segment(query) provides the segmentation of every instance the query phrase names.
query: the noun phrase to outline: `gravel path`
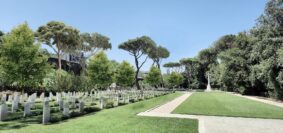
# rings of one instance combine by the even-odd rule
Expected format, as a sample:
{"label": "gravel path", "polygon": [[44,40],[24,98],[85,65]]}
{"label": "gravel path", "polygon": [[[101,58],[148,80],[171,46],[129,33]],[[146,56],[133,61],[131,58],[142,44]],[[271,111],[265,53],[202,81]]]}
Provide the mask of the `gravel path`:
{"label": "gravel path", "polygon": [[185,93],[185,94],[163,105],[138,114],[140,116],[161,117],[187,118],[192,119],[198,119],[199,123],[199,133],[253,133],[283,133],[283,120],[269,119],[248,118],[234,117],[229,117],[211,116],[193,115],[175,114],[171,114],[172,111],[179,105],[189,97],[193,93]]}

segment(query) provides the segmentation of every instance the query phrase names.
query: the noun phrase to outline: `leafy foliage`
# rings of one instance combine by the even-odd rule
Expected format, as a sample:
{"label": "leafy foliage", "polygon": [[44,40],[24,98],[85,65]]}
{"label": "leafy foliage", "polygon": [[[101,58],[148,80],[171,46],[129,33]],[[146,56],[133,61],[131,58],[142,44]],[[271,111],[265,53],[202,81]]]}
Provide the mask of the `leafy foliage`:
{"label": "leafy foliage", "polygon": [[184,79],[183,75],[175,72],[173,72],[167,76],[165,76],[165,80],[168,86],[168,87],[172,88],[177,87],[183,83]]}
{"label": "leafy foliage", "polygon": [[131,66],[128,62],[124,61],[117,67],[117,69],[115,75],[115,80],[118,86],[124,87],[128,87],[133,85],[134,81],[135,70],[134,70],[133,66]]}
{"label": "leafy foliage", "polygon": [[92,56],[98,52],[98,51],[103,50],[111,49],[112,47],[111,43],[108,41],[111,40],[107,37],[98,33],[91,33],[93,34],[86,33],[82,33],[81,35],[80,33],[81,43],[82,43],[81,48],[85,53],[86,58],[88,58]]}
{"label": "leafy foliage", "polygon": [[92,57],[91,58],[89,61],[87,71],[88,77],[89,75],[90,80],[95,87],[95,88],[100,89],[105,89],[110,86],[110,85],[112,82],[112,75],[110,67],[110,62],[107,57],[105,53],[102,51]]}
{"label": "leafy foliage", "polygon": [[151,67],[149,72],[145,78],[146,82],[150,85],[156,87],[160,85],[161,85],[162,81],[162,76],[161,72],[157,67],[153,66]]}
{"label": "leafy foliage", "polygon": [[170,53],[165,47],[159,46],[155,47],[153,47],[149,53],[149,57],[153,60],[153,64],[157,64],[155,65],[159,68],[157,69],[160,69],[160,66],[162,59],[168,58],[170,55]]}
{"label": "leafy foliage", "polygon": [[51,21],[44,25],[39,27],[36,33],[37,39],[47,45],[50,46],[57,55],[58,59],[58,68],[61,69],[61,57],[63,53],[72,52],[79,48],[81,43],[80,42],[81,40],[79,34],[79,30],[75,29],[72,27],[65,25],[63,22]]}
{"label": "leafy foliage", "polygon": [[3,44],[0,50],[0,63],[1,75],[3,78],[6,85],[11,86],[17,86],[21,88],[32,87],[40,87],[46,74],[50,67],[47,63],[47,57],[40,52],[38,44],[35,44],[33,31],[29,28],[26,23],[20,25],[16,27],[8,34],[3,37]]}
{"label": "leafy foliage", "polygon": [[[141,88],[139,84],[138,78],[138,74],[139,74],[141,68],[147,60],[149,54],[156,46],[155,42],[149,37],[145,36],[141,36],[143,37],[134,38],[136,39],[131,39],[123,43],[118,46],[119,49],[122,49],[129,52],[129,54],[133,56],[135,60],[136,71],[135,76],[135,84],[137,88],[138,89],[140,90]],[[142,56],[146,56],[145,58],[141,63],[140,61]]]}
{"label": "leafy foliage", "polygon": [[188,84],[188,88],[192,89],[196,89],[203,88],[202,83],[201,85],[202,81],[202,76],[203,72],[201,67],[201,63],[198,58],[184,58],[180,60],[180,63],[185,66],[185,70],[184,73],[186,80],[187,78]]}
{"label": "leafy foliage", "polygon": [[182,66],[181,63],[177,62],[169,62],[167,63],[166,63],[162,66],[166,68],[167,68],[167,73],[176,72],[178,73],[182,71],[181,70]]}
{"label": "leafy foliage", "polygon": [[1,30],[0,33],[0,48],[2,43],[3,43],[3,38],[4,34]]}
{"label": "leafy foliage", "polygon": [[63,70],[56,70],[52,69],[47,75],[44,79],[44,87],[45,87],[47,91],[71,91],[71,88],[73,84],[72,75],[67,72]]}
{"label": "leafy foliage", "polygon": [[[205,75],[209,72],[211,75],[211,83],[213,88],[217,88],[222,90],[238,92],[244,94],[258,95],[265,96],[274,97],[279,99],[283,99],[283,65],[282,67],[283,59],[283,29],[283,0],[270,0],[266,5],[264,14],[259,18],[256,26],[249,31],[240,33],[236,35],[226,35],[217,40],[212,47],[200,51],[197,58],[200,62],[196,70],[193,65],[191,60],[186,61],[181,60],[181,63],[186,66],[186,73],[188,80],[193,81],[193,85],[195,77],[190,75],[197,75],[199,83],[208,83]],[[194,74],[195,70],[201,74]]]}

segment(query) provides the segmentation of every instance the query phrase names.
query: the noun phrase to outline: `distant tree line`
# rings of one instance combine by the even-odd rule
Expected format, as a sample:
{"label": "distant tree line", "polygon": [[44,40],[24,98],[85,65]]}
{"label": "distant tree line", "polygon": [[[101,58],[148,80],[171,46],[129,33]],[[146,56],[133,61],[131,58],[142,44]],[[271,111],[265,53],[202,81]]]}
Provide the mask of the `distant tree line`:
{"label": "distant tree line", "polygon": [[[158,45],[148,36],[144,36],[129,40],[119,45],[119,49],[125,50],[134,57],[135,63],[135,68],[126,61],[121,63],[114,61],[110,61],[104,51],[112,48],[109,38],[98,33],[82,33],[76,28],[69,26],[62,22],[55,21],[51,21],[46,24],[41,26],[34,32],[29,27],[27,23],[21,24],[11,30],[10,32],[6,33],[0,31],[0,85],[2,89],[7,89],[21,91],[88,91],[94,89],[107,89],[113,83],[114,83],[121,88],[127,89],[134,86],[141,91],[140,78],[146,78],[142,82],[155,88],[160,87],[164,87],[164,81],[161,72],[161,65],[162,59],[169,57],[170,53],[166,48]],[[76,75],[72,72],[68,72],[62,69],[62,56],[67,53],[78,55],[82,53],[86,56],[80,59],[79,62],[83,68],[80,75]],[[147,77],[139,77],[140,71],[142,67],[148,59],[152,59],[153,62],[151,71],[149,73]],[[47,63],[47,59],[54,53],[58,60],[57,68]],[[40,45],[46,45],[50,47],[52,51],[49,51],[40,47]]]}
{"label": "distant tree line", "polygon": [[[211,84],[214,89],[236,92],[243,94],[266,96],[267,97],[272,97],[283,100],[283,0],[270,0],[266,5],[264,13],[259,18],[256,25],[251,29],[247,31],[241,32],[236,35],[225,35],[216,41],[214,43],[211,47],[203,50],[199,52],[197,57],[180,59],[179,63],[186,68],[182,73],[186,79],[185,86],[192,89],[206,88],[207,80],[207,73],[210,73],[211,77]],[[165,64],[165,66],[170,68],[179,67],[178,64],[171,63]]]}

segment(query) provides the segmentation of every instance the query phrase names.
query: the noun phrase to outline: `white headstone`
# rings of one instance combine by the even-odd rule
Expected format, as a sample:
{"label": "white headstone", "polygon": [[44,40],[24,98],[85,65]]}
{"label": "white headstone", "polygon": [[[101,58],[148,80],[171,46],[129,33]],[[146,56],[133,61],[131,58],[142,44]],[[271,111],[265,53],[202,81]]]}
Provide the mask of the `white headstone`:
{"label": "white headstone", "polygon": [[6,119],[8,114],[8,108],[6,104],[4,103],[0,105],[0,121],[2,121]]}
{"label": "white headstone", "polygon": [[13,99],[12,95],[9,95],[8,98],[8,102],[11,103],[12,103]]}
{"label": "white headstone", "polygon": [[30,107],[30,103],[28,102],[27,101],[24,105],[24,117],[26,117],[31,114]]}
{"label": "white headstone", "polygon": [[83,113],[84,111],[84,105],[85,105],[83,101],[80,101],[79,103],[79,107],[80,113]]}
{"label": "white headstone", "polygon": [[20,95],[20,101],[21,105],[24,105],[24,96],[22,95]]}
{"label": "white headstone", "polygon": [[64,105],[63,111],[63,115],[65,116],[69,116],[69,106],[68,102],[64,102],[64,103],[63,107]]}
{"label": "white headstone", "polygon": [[114,107],[117,107],[119,104],[119,96],[116,96],[115,100],[114,98]]}
{"label": "white headstone", "polygon": [[5,93],[3,93],[1,99],[2,102],[6,102],[7,96]]}
{"label": "white headstone", "polygon": [[53,95],[52,92],[49,92],[49,97],[51,101],[53,99]]}
{"label": "white headstone", "polygon": [[130,101],[130,96],[128,94],[126,101],[127,105]]}
{"label": "white headstone", "polygon": [[48,98],[45,98],[44,101],[43,107],[43,111],[42,124],[46,124],[49,123],[50,119],[50,110]]}
{"label": "white headstone", "polygon": [[103,109],[104,107],[105,102],[104,104],[104,98],[102,96],[100,99],[100,109]]}
{"label": "white headstone", "polygon": [[58,103],[59,105],[59,109],[62,110],[63,110],[63,103],[64,103],[62,99],[59,99]]}
{"label": "white headstone", "polygon": [[44,101],[45,95],[45,93],[43,91],[40,96],[40,98],[43,102]]}
{"label": "white headstone", "polygon": [[12,112],[16,112],[18,108],[18,103],[16,99],[14,101],[13,99],[12,106]]}

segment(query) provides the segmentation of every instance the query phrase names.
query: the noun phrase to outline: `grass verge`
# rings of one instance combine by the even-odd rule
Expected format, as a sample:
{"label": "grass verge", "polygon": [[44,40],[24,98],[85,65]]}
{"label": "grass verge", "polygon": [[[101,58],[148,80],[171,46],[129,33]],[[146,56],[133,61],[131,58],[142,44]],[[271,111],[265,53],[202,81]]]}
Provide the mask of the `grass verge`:
{"label": "grass verge", "polygon": [[283,108],[272,105],[267,104],[251,100],[245,98],[222,92],[199,92],[195,93],[191,96],[189,98],[173,111],[173,113],[183,114],[204,115],[226,116],[241,117],[262,118],[283,119]]}
{"label": "grass verge", "polygon": [[149,133],[153,132],[155,133],[176,132],[180,133],[184,132],[189,133],[198,133],[198,124],[197,120],[188,119],[168,118],[149,117],[137,116],[136,114],[173,99],[180,95],[180,93],[175,93],[135,103],[115,108],[105,110],[85,116],[67,120],[59,123],[50,125],[32,124],[28,124],[24,122],[15,121],[9,122],[0,122],[0,132],[11,133],[26,133],[24,132],[33,133],[54,133],[58,132],[63,133],[91,133],[95,132],[100,133],[112,133],[110,132],[119,133]]}

